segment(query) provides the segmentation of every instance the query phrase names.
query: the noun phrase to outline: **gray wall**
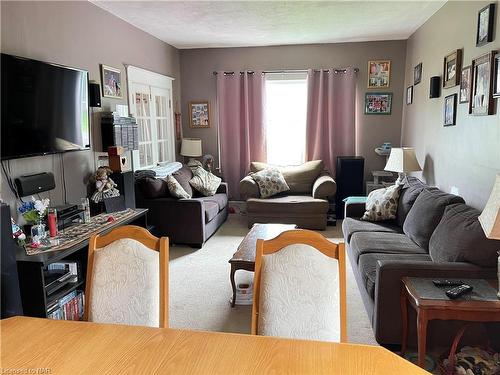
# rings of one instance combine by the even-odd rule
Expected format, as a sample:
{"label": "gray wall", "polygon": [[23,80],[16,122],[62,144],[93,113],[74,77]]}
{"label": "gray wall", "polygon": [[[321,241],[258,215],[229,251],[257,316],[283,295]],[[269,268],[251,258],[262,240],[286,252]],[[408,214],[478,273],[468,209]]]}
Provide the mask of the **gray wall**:
{"label": "gray wall", "polygon": [[[358,75],[356,108],[357,128],[357,154],[366,157],[365,173],[371,177],[369,171],[381,169],[385,166],[385,158],[375,155],[374,148],[385,142],[391,142],[396,146],[400,144],[406,40],[381,42],[346,43],[315,45],[303,45],[268,47],[226,48],[181,50],[181,72],[182,94],[183,134],[187,137],[197,137],[203,139],[203,152],[218,156],[217,139],[216,81],[212,72],[217,70],[238,71],[246,69],[255,70],[268,70],[322,68],[353,66],[360,69]],[[364,115],[364,96],[367,91],[367,61],[376,59],[392,59],[391,87],[385,91],[394,92],[392,115]],[[198,100],[210,100],[212,112],[212,127],[208,129],[189,129],[188,102]]]}
{"label": "gray wall", "polygon": [[[127,23],[87,1],[63,2],[9,2],[1,1],[1,48],[2,52],[85,69],[89,71],[89,78],[100,82],[99,64],[103,63],[121,69],[124,94],[123,100],[103,98],[103,110],[114,110],[116,104],[127,104],[125,68],[123,64],[130,64],[174,77],[174,108],[178,108],[180,93],[180,63],[178,50]],[[94,171],[94,151],[82,151],[63,154],[64,160],[68,202],[75,203],[86,194],[87,177]],[[56,178],[56,189],[48,194],[54,203],[62,203],[61,160],[59,155],[18,159],[10,162],[13,177],[25,174],[53,171]],[[15,200],[6,183],[2,173],[1,197],[10,204]],[[97,129],[98,124],[94,120],[93,130]],[[99,143],[100,137],[92,137]]]}
{"label": "gray wall", "polygon": [[414,88],[414,103],[403,108],[403,120],[402,141],[405,146],[414,146],[417,152],[417,156],[424,170],[422,176],[429,183],[435,185],[448,192],[454,187],[458,188],[458,193],[471,205],[479,209],[483,208],[491,190],[496,173],[500,173],[500,113],[489,116],[473,116],[468,114],[468,104],[458,104],[456,127],[443,127],[443,108],[445,96],[459,92],[459,87],[443,89],[440,98],[428,99],[430,76],[443,75],[443,57],[455,49],[463,48],[463,67],[471,64],[472,59],[492,50],[500,50],[500,9],[496,5],[496,31],[494,41],[478,49],[475,44],[478,11],[491,2],[448,2],[408,39],[407,44],[405,87],[413,84],[413,67],[419,63],[423,63],[423,81]]}

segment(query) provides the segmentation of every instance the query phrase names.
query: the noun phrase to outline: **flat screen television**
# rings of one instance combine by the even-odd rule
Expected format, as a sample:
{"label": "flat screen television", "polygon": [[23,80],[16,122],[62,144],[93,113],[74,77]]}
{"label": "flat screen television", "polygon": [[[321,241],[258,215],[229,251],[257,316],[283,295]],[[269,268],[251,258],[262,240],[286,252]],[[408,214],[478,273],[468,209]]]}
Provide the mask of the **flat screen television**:
{"label": "flat screen television", "polygon": [[90,145],[89,110],[88,99],[88,71],[5,54],[1,54],[1,159],[10,159],[23,157],[89,149]]}

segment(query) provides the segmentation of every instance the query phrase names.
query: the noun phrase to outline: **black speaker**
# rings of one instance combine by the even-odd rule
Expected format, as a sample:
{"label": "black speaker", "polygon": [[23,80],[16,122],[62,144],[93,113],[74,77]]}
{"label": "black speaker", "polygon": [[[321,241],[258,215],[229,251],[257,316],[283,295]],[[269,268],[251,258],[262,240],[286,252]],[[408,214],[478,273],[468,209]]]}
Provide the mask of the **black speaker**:
{"label": "black speaker", "polygon": [[101,107],[101,103],[100,86],[97,82],[89,82],[89,106],[92,107]]}
{"label": "black speaker", "polygon": [[55,184],[54,175],[48,171],[43,173],[21,176],[15,179],[15,182],[19,196],[24,197],[30,195],[37,194],[42,192],[51,190],[55,188]]}
{"label": "black speaker", "polygon": [[0,204],[1,238],[1,319],[18,315],[23,315],[23,311],[19,285],[16,258],[16,252],[20,250],[13,239],[11,222],[10,209],[8,205],[4,204]]}
{"label": "black speaker", "polygon": [[340,219],[344,217],[344,204],[343,199],[350,196],[362,196],[364,189],[364,158],[357,156],[337,156],[336,173],[336,181],[337,185],[336,200],[336,218]]}
{"label": "black speaker", "polygon": [[125,197],[125,204],[126,208],[136,208],[135,198],[134,177],[134,171],[128,171],[126,172],[116,172],[110,175],[110,178],[117,184],[117,188],[121,195]]}
{"label": "black speaker", "polygon": [[439,98],[440,96],[440,89],[441,85],[440,83],[441,79],[440,76],[434,76],[430,78],[430,83],[429,98]]}

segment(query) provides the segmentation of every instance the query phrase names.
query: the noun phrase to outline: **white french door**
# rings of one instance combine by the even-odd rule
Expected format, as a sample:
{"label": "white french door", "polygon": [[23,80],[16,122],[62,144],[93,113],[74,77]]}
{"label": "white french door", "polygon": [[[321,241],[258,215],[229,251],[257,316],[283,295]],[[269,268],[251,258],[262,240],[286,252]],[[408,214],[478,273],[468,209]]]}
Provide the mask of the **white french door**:
{"label": "white french door", "polygon": [[131,114],[136,118],[138,126],[139,138],[139,150],[133,152],[133,170],[139,169],[150,168],[155,166],[162,162],[175,161],[175,146],[172,103],[172,78],[130,66],[127,68],[128,78],[129,104]]}

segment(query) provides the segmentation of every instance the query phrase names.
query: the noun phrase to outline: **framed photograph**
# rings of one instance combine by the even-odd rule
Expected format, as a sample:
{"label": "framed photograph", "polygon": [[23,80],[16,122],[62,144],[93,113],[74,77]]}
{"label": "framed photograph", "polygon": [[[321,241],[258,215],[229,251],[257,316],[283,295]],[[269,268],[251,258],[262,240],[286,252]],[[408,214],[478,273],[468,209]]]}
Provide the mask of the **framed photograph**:
{"label": "framed photograph", "polygon": [[460,76],[462,61],[462,51],[463,50],[459,49],[447,55],[444,59],[443,78],[443,87],[446,88],[454,87],[460,83]]}
{"label": "framed photograph", "polygon": [[467,103],[470,101],[471,89],[471,75],[472,71],[471,66],[467,66],[461,70],[460,89],[459,99],[459,103]]}
{"label": "framed photograph", "polygon": [[393,93],[365,93],[365,114],[370,114],[389,115],[391,114],[392,106],[392,99]]}
{"label": "framed photograph", "polygon": [[451,126],[456,125],[456,118],[457,98],[457,94],[453,94],[445,97],[444,108],[444,126]]}
{"label": "framed photograph", "polygon": [[494,2],[485,7],[480,10],[478,14],[477,28],[476,39],[476,47],[482,46],[488,43],[493,41],[493,35],[495,6]]}
{"label": "framed photograph", "polygon": [[368,88],[388,88],[390,83],[390,68],[391,64],[390,60],[375,60],[368,62]]}
{"label": "framed photograph", "polygon": [[422,63],[419,63],[418,65],[414,67],[414,85],[416,85],[420,83],[422,78]]}
{"label": "framed photograph", "polygon": [[469,105],[469,113],[476,115],[493,115],[493,98],[492,94],[493,86],[493,69],[495,62],[494,52],[490,52],[472,60],[472,90],[471,99]]}
{"label": "framed photograph", "polygon": [[200,101],[198,102],[189,102],[190,128],[210,128],[210,107],[208,101]]}
{"label": "framed photograph", "polygon": [[497,53],[494,59],[494,80],[493,97],[498,98],[500,98],[500,53]]}
{"label": "framed photograph", "polygon": [[120,69],[115,68],[101,64],[101,80],[102,94],[104,97],[115,98],[122,98],[122,90],[121,73]]}
{"label": "framed photograph", "polygon": [[409,105],[413,103],[413,86],[409,86],[406,91],[406,104]]}

